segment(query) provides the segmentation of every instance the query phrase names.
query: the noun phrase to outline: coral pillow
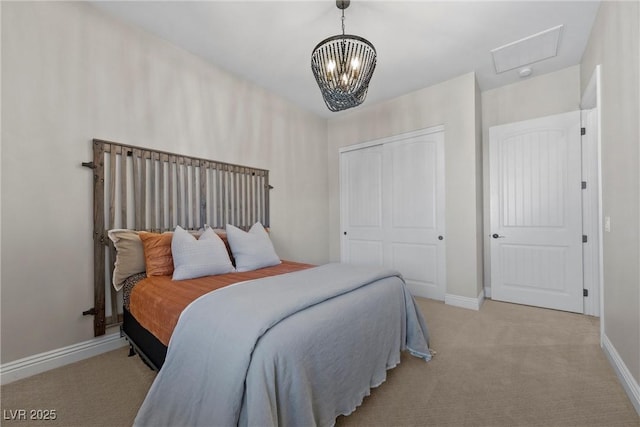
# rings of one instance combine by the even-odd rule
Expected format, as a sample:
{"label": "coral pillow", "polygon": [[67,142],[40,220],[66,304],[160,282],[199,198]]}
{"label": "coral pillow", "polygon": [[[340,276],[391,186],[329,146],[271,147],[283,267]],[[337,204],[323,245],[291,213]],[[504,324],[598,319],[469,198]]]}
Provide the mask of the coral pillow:
{"label": "coral pillow", "polygon": [[140,231],[138,234],[143,244],[145,260],[146,272],[147,276],[157,276],[172,275],[174,270],[173,259],[171,249],[171,244],[173,235],[172,231],[160,234]]}

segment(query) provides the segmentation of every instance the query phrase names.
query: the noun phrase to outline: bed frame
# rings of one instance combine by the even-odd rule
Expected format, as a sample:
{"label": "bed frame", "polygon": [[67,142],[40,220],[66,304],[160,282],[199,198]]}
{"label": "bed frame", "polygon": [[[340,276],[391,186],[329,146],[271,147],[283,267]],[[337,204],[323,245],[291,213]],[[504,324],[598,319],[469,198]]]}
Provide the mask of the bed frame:
{"label": "bed frame", "polygon": [[227,223],[235,225],[242,229],[249,229],[257,220],[268,228],[269,222],[269,178],[268,170],[181,155],[102,140],[95,138],[92,142],[93,150],[93,161],[81,164],[93,170],[93,213],[94,223],[92,236],[94,241],[94,307],[84,311],[82,315],[94,315],[94,336],[104,335],[108,328],[126,323],[127,330],[123,331],[136,350],[143,353],[139,347],[150,348],[147,360],[155,367],[161,366],[167,349],[140,325],[122,306],[122,297],[116,292],[111,283],[115,259],[115,247],[106,234],[109,229],[126,228],[134,230],[160,232],[172,230],[178,225],[186,229],[198,229],[206,225],[216,228],[224,228]]}

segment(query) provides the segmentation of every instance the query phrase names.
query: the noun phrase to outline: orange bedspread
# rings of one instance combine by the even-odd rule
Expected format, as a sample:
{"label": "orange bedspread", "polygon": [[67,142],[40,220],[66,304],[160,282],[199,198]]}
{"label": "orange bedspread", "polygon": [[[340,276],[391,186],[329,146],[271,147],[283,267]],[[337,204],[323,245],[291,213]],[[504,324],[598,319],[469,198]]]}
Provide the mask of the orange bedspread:
{"label": "orange bedspread", "polygon": [[313,267],[313,265],[288,261],[284,261],[278,265],[248,272],[238,272],[178,281],[173,281],[171,276],[153,276],[143,279],[133,288],[130,298],[129,310],[139,323],[163,343],[167,345],[181,313],[193,300],[209,292],[235,283],[297,271]]}

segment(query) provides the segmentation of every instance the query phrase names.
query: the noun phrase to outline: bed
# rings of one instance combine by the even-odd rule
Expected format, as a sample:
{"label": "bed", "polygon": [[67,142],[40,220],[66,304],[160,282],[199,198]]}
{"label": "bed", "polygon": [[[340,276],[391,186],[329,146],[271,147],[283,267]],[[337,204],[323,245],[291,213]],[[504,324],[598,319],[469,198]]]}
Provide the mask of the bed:
{"label": "bed", "polygon": [[[257,194],[256,188],[271,189],[262,171],[260,185],[243,185],[225,177],[228,186],[217,184],[201,166],[182,172],[197,178],[181,181],[198,185],[186,190],[197,206],[226,202],[225,208],[205,207],[189,225],[182,228],[178,208],[172,221],[167,220],[169,213],[143,215],[168,221],[169,226],[148,227],[146,223],[119,229],[115,213],[97,226],[105,230],[107,250],[102,255],[111,265],[110,282],[120,290],[123,300],[122,315],[114,307],[110,319],[123,321],[121,328],[133,351],[159,372],[135,420],[136,426],[333,425],[337,416],[350,414],[374,388],[386,380],[386,371],[398,365],[403,349],[427,361],[431,359],[426,325],[400,274],[392,270],[335,263],[319,266],[278,259],[263,223],[268,226],[268,196]],[[128,185],[137,186],[160,198],[158,190],[123,177],[129,171],[137,169],[110,153],[126,156],[137,151],[120,145],[101,141],[100,153],[93,161],[111,157],[109,177],[120,176],[120,191]],[[194,247],[215,242],[216,258],[203,271]],[[127,195],[109,197],[102,193],[96,199],[111,201],[110,208],[94,207],[94,213],[118,211],[118,199],[127,200]],[[140,173],[140,177],[158,176],[161,172],[180,177],[179,167],[153,165],[156,171]],[[225,225],[212,228],[203,224],[220,212]],[[163,198],[178,201],[180,183],[172,190],[165,188]],[[185,263],[198,273],[174,279]],[[187,242],[189,250],[177,251],[177,242]],[[152,162],[156,154],[142,149],[142,165],[147,151]],[[249,208],[239,214],[228,206]],[[161,204],[157,201],[141,203],[147,207]],[[218,190],[197,188],[216,184]],[[171,261],[172,272],[162,269]],[[139,271],[142,255],[145,271]],[[212,274],[208,269],[212,263],[216,265]],[[167,187],[169,178],[160,179]],[[240,227],[229,225],[235,219]],[[129,218],[123,210],[120,218]],[[138,262],[136,268],[124,268]],[[119,183],[111,178],[102,181]],[[254,170],[245,176],[256,176]]]}

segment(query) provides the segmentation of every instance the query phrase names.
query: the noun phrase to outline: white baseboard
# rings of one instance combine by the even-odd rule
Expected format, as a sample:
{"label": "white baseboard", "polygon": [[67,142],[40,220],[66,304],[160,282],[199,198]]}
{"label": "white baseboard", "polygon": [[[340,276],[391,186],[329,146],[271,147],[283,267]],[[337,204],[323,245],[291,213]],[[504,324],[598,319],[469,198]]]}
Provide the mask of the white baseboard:
{"label": "white baseboard", "polygon": [[484,300],[484,290],[482,290],[477,298],[473,298],[465,297],[460,296],[451,294],[445,294],[445,304],[474,310],[479,310]]}
{"label": "white baseboard", "polygon": [[640,386],[634,378],[615,348],[606,335],[603,335],[602,340],[602,346],[606,356],[607,356],[615,371],[637,413],[640,415]]}
{"label": "white baseboard", "polygon": [[119,348],[128,344],[126,340],[117,332],[65,347],[20,359],[15,361],[0,365],[0,384],[4,385],[24,378],[56,368],[85,359]]}
{"label": "white baseboard", "polygon": [[442,301],[442,294],[438,292],[434,291],[430,288],[426,286],[411,282],[406,282],[406,286],[410,293],[414,296]]}

